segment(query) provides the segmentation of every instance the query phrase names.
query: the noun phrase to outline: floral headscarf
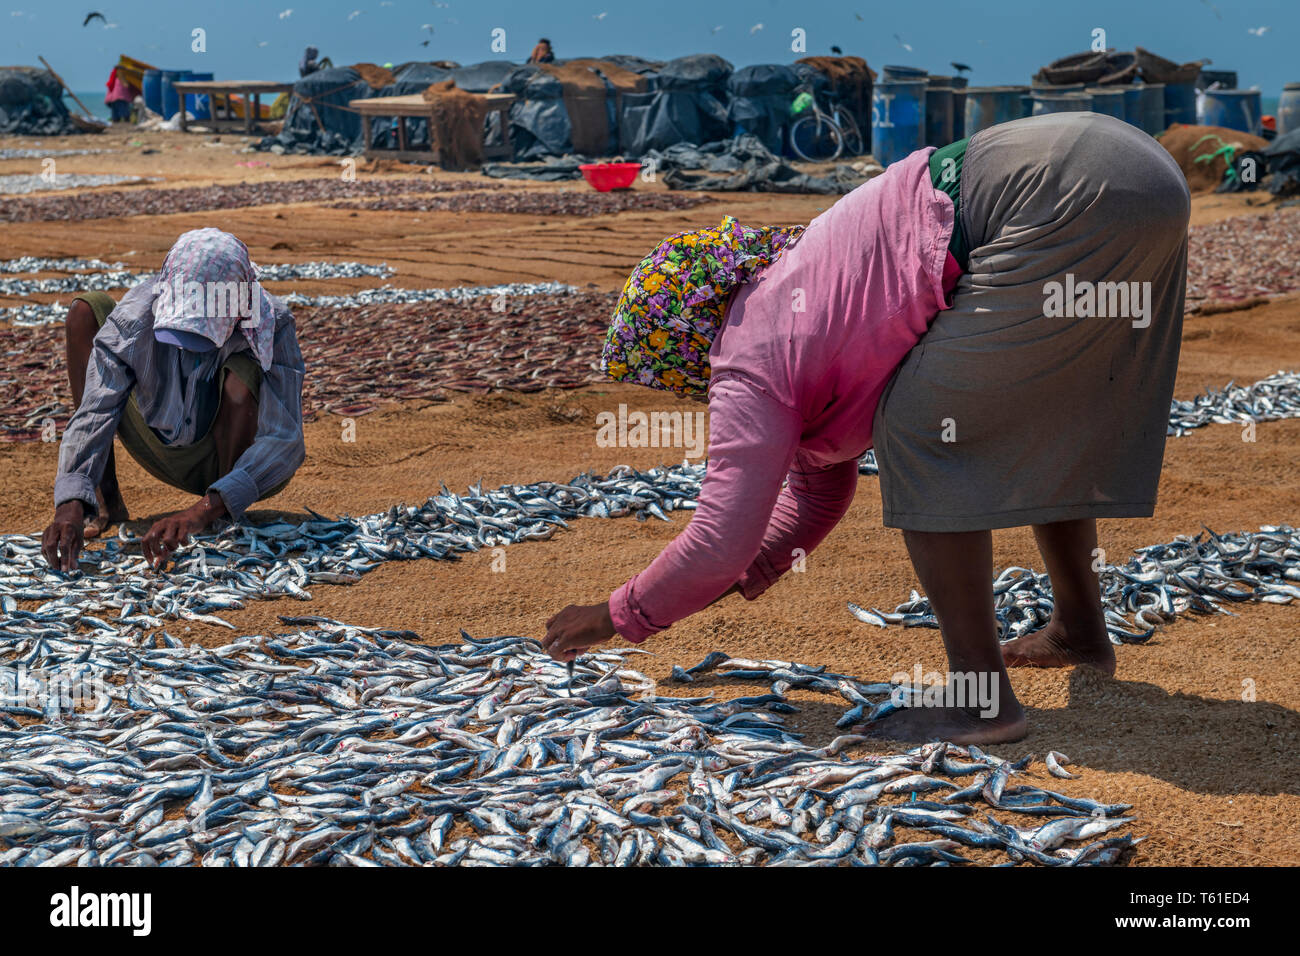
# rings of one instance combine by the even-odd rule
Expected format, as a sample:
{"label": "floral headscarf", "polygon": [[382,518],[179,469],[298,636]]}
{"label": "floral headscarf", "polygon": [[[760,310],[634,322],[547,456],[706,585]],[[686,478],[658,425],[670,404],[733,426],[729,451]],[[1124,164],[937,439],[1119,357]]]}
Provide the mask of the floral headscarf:
{"label": "floral headscarf", "polygon": [[803,232],[803,226],[747,228],[728,215],[718,228],[676,234],[663,241],[629,276],[615,310],[602,355],[601,368],[611,378],[684,394],[699,394],[707,391],[710,375],[709,348],[722,325],[731,292],[753,279],[762,268],[775,262],[785,248]]}

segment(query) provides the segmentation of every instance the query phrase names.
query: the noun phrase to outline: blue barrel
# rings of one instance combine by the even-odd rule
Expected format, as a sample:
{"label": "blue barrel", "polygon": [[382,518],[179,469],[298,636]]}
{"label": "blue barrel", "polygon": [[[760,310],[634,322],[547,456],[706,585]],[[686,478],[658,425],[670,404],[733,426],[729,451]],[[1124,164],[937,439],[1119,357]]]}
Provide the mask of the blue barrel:
{"label": "blue barrel", "polygon": [[146,108],[155,113],[162,114],[162,71],[155,69],[148,69],[143,72],[142,79],[142,95]]}
{"label": "blue barrel", "polygon": [[1283,92],[1279,100],[1277,118],[1277,132],[1279,136],[1295,130],[1300,129],[1300,82],[1285,84]]}
{"label": "blue barrel", "polygon": [[1131,86],[1124,88],[1126,120],[1152,136],[1164,131],[1164,93],[1163,84],[1146,84]]}
{"label": "blue barrel", "polygon": [[1001,87],[971,87],[966,90],[965,114],[963,136],[969,136],[991,126],[1021,118],[1023,88],[1015,86]]}
{"label": "blue barrel", "polygon": [[920,68],[896,65],[884,65],[882,69],[882,79],[889,80],[913,80],[927,77],[929,72]]}
{"label": "blue barrel", "polygon": [[928,86],[925,92],[925,146],[942,147],[954,142],[953,113],[954,91],[948,87]]}
{"label": "blue barrel", "polygon": [[[185,97],[185,109],[194,116],[195,120],[206,120],[211,118],[209,95],[189,93]],[[184,80],[199,82],[210,82],[214,80],[214,73],[208,72],[189,72]]]}
{"label": "blue barrel", "polygon": [[883,80],[876,83],[873,89],[872,120],[872,155],[883,166],[887,166],[922,147],[925,134],[925,110],[927,81],[923,78],[906,80]]}
{"label": "blue barrel", "polygon": [[1092,100],[1090,95],[1084,92],[1056,93],[1038,89],[1033,95],[1034,102],[1033,115],[1042,115],[1052,113],[1089,111],[1092,107]]}
{"label": "blue barrel", "polygon": [[1165,83],[1164,97],[1165,127],[1177,123],[1189,125],[1197,125],[1196,108],[1196,91],[1194,81],[1184,83]]}
{"label": "blue barrel", "polygon": [[179,106],[178,95],[173,85],[175,81],[183,81],[188,75],[187,71],[171,71],[163,70],[162,75],[162,114],[165,119],[170,119],[178,112]]}
{"label": "blue barrel", "polygon": [[965,137],[965,112],[966,92],[964,88],[953,88],[953,141],[955,142]]}
{"label": "blue barrel", "polygon": [[1204,94],[1204,125],[1221,127],[1258,135],[1262,113],[1260,90],[1207,90]]}
{"label": "blue barrel", "polygon": [[1085,91],[1091,98],[1091,107],[1092,111],[1100,114],[1112,116],[1122,120],[1126,119],[1125,104],[1125,93],[1123,87],[1093,87]]}

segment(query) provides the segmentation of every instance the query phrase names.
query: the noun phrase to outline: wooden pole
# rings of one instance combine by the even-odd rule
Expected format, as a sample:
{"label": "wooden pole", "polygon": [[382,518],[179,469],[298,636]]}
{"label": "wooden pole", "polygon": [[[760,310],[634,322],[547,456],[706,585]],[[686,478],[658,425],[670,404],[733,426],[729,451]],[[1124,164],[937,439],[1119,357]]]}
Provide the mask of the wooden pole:
{"label": "wooden pole", "polygon": [[38,56],[39,60],[67,92],[88,117],[92,119],[97,119],[94,115],[67,85],[61,77],[47,61],[42,56]]}

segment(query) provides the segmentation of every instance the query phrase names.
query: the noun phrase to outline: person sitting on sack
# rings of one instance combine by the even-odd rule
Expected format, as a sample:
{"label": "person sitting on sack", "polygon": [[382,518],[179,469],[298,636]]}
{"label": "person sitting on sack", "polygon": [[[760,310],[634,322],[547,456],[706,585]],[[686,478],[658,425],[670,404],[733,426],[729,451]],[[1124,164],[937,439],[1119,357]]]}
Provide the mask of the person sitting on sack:
{"label": "person sitting on sack", "polygon": [[55,517],[43,536],[43,553],[53,569],[74,570],[85,540],[129,518],[117,481],[113,436],[147,472],[166,484],[201,497],[187,509],[154,522],[142,542],[146,559],[157,568],[189,537],[222,518],[238,521],[253,503],[280,492],[305,458],[301,403],[304,369],[293,317],[284,303],[261,288],[244,242],[220,229],[208,228],[183,233],[167,254],[160,272],[141,281],[117,303],[104,292],[88,292],[73,299],[66,321],[66,355],[75,411],[63,436],[54,491]]}

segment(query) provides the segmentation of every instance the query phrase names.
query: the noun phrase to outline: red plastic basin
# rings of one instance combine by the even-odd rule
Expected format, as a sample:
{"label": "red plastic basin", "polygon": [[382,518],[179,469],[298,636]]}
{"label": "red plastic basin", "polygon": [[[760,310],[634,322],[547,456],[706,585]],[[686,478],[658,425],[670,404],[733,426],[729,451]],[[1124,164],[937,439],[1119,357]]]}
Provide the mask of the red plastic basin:
{"label": "red plastic basin", "polygon": [[601,192],[630,187],[641,168],[641,163],[601,163],[599,164],[582,164],[579,168],[587,182],[595,189]]}

